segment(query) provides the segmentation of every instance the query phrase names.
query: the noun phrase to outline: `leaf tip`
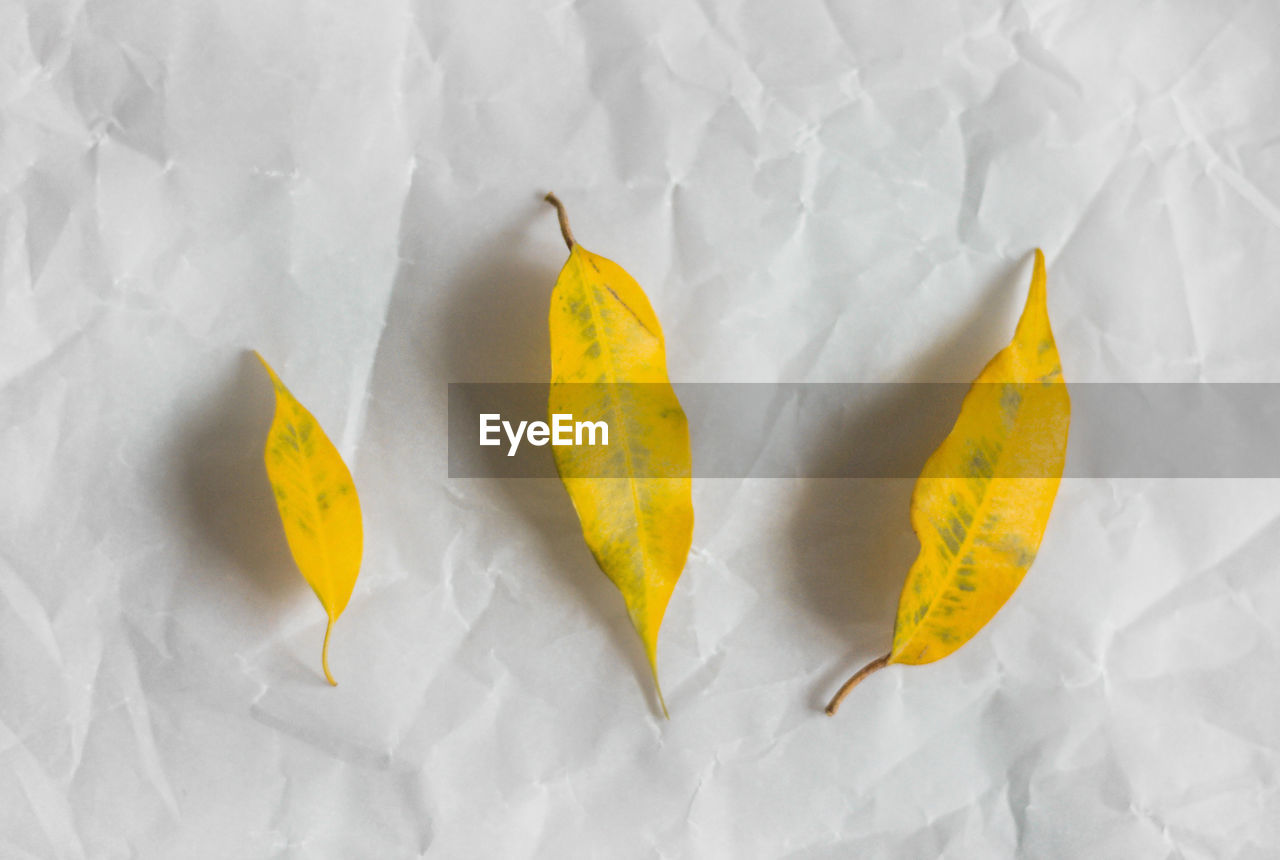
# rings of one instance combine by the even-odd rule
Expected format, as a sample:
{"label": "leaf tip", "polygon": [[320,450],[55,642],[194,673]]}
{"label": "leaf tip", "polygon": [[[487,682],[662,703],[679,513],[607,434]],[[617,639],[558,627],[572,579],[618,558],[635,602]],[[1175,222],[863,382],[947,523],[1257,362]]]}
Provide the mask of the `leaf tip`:
{"label": "leaf tip", "polygon": [[1019,337],[1018,333],[1027,331],[1026,327],[1030,326],[1037,329],[1048,326],[1047,311],[1047,279],[1045,258],[1041,248],[1036,248],[1034,252],[1033,272],[1025,304],[1015,334],[1015,340]]}
{"label": "leaf tip", "polygon": [[261,353],[255,349],[253,353],[264,369],[266,371],[274,386],[282,386],[283,384],[272,367]]}
{"label": "leaf tip", "polygon": [[661,688],[659,680],[656,662],[656,642],[651,644],[646,636],[645,647],[646,654],[651,670],[655,690],[664,718],[670,721],[670,715]]}
{"label": "leaf tip", "polygon": [[1045,255],[1040,248],[1036,248],[1034,252],[1034,259],[1031,292],[1043,295],[1046,287],[1047,280]]}
{"label": "leaf tip", "polygon": [[326,679],[330,685],[335,687],[338,685],[330,670],[328,662],[328,649],[330,636],[335,618],[330,616],[327,623],[322,649],[322,666],[324,673]]}

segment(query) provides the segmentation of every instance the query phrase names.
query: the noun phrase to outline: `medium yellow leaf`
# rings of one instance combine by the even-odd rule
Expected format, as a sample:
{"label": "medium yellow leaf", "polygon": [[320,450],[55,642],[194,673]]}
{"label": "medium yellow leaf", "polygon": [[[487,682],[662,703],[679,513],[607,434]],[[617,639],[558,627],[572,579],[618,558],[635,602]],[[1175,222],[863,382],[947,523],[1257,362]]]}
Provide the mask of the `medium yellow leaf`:
{"label": "medium yellow leaf", "polygon": [[984,626],[1015,591],[1037,553],[1061,479],[1070,420],[1070,402],[1048,316],[1044,257],[1037,249],[1029,295],[1011,343],[990,361],[967,393],[954,428],[926,463],[911,500],[911,520],[922,547],[902,590],[891,653],[872,662],[844,685],[826,709],[833,715],[846,693],[870,673],[890,664],[921,664],[936,661],[958,649]]}
{"label": "medium yellow leaf", "polygon": [[348,604],[360,568],[363,542],[361,509],[352,477],[341,457],[310,412],[297,401],[261,355],[257,354],[273,383],[277,407],[266,441],[264,460],[291,553],[301,574],[314,590],[328,616],[322,652],[323,673],[330,684],[337,685],[328,667],[327,654],[331,628]]}
{"label": "medium yellow leaf", "polygon": [[667,711],[658,682],[656,652],[659,630],[669,599],[686,562],[692,539],[691,458],[688,422],[667,376],[664,341],[659,321],[641,287],[617,264],[585,250],[573,240],[562,204],[551,194],[546,199],[556,206],[570,255],[553,290],[550,313],[551,376],[549,414],[571,414],[574,421],[604,421],[610,430],[608,446],[553,446],[557,467],[579,517],[586,541],[601,569],[620,590],[645,648],[664,715]]}

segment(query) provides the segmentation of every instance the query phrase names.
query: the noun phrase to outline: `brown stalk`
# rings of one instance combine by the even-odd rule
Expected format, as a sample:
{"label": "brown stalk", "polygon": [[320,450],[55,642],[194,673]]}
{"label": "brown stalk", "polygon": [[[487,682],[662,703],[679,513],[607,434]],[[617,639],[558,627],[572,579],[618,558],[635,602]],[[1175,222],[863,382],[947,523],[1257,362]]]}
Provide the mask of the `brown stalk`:
{"label": "brown stalk", "polygon": [[553,192],[548,192],[544,199],[556,208],[557,214],[562,235],[570,251],[574,248],[575,241],[570,226],[566,210],[563,203],[559,199]]}
{"label": "brown stalk", "polygon": [[888,665],[891,655],[887,654],[872,661],[848,679],[835,695],[826,707],[825,711],[827,715],[834,717],[842,702],[852,689],[868,676]]}

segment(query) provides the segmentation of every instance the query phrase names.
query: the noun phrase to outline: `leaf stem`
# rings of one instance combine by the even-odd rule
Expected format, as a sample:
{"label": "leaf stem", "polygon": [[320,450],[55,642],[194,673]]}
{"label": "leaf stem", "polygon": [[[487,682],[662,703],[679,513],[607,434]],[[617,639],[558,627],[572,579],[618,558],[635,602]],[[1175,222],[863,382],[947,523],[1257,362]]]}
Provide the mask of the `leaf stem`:
{"label": "leaf stem", "polygon": [[886,654],[872,661],[848,679],[835,695],[826,707],[825,711],[828,716],[834,716],[839,708],[842,702],[852,689],[868,676],[888,665],[892,654]]}
{"label": "leaf stem", "polygon": [[334,622],[334,618],[330,617],[327,624],[322,649],[322,664],[325,676],[330,685],[337,686],[337,683],[330,671],[328,663],[328,650],[330,635]]}
{"label": "leaf stem", "polygon": [[573,234],[570,227],[566,210],[563,203],[560,200],[553,192],[548,192],[544,199],[556,208],[557,214],[562,235],[566,244],[571,252],[575,243]]}

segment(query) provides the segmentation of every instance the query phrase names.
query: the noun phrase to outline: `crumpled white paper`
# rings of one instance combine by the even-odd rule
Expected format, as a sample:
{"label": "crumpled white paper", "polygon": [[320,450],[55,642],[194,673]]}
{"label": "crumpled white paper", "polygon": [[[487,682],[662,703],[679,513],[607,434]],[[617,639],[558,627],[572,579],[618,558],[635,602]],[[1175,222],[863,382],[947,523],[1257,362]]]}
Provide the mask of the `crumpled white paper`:
{"label": "crumpled white paper", "polygon": [[[445,461],[446,383],[544,379],[548,293],[565,254],[544,191],[563,197],[583,245],[621,263],[644,285],[666,329],[672,378],[684,381],[968,381],[1010,336],[1036,245],[1049,256],[1050,308],[1069,381],[1279,381],[1280,255],[1280,8],[1268,3],[836,2],[162,2],[0,2],[0,565],[0,855],[6,858],[707,858],[1272,857],[1279,853],[1280,488],[1275,481],[1065,481],[1038,560],[1018,593],[976,640],[937,665],[886,669],[858,688],[833,720],[820,707],[844,676],[888,647],[897,593],[916,548],[906,513],[911,481],[698,481],[695,547],[666,619],[658,658],[673,719],[662,721],[620,598],[594,565],[556,481],[449,481]],[[337,690],[318,673],[324,613],[290,563],[259,460],[271,394],[248,349],[259,348],[345,452],[361,490],[367,527],[365,568],[331,645]],[[838,451],[841,439],[811,438],[798,457]]]}

